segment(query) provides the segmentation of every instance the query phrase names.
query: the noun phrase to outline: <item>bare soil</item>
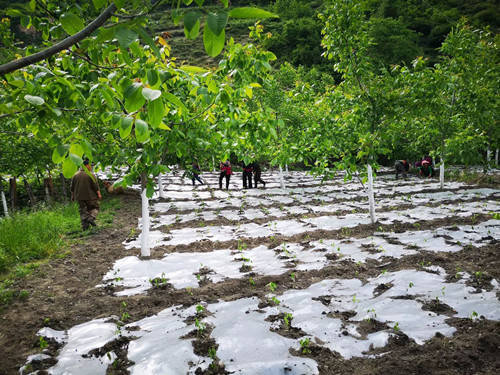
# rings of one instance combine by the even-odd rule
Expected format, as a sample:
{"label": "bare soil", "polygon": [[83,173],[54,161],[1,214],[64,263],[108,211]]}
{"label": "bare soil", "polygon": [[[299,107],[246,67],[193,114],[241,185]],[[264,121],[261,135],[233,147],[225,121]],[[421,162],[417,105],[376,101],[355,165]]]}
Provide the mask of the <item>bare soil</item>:
{"label": "bare soil", "polygon": [[[399,259],[385,258],[379,261],[371,260],[361,265],[345,260],[334,262],[320,270],[296,271],[292,264],[289,272],[279,276],[263,276],[252,273],[250,269],[242,269],[247,273],[243,279],[233,279],[214,284],[206,276],[211,270],[200,272],[200,288],[176,290],[161,280],[147,294],[129,297],[115,297],[112,288],[95,288],[116,260],[127,255],[137,254],[137,250],[125,250],[122,243],[137,226],[137,219],[140,214],[140,199],[138,195],[124,195],[112,226],[101,230],[72,245],[68,256],[62,259],[54,259],[43,265],[28,277],[17,282],[16,288],[29,291],[29,297],[24,300],[16,300],[0,312],[0,375],[16,374],[28,356],[41,351],[36,332],[44,326],[62,330],[98,318],[123,315],[125,302],[129,321],[135,321],[154,314],[170,306],[181,305],[188,306],[202,302],[228,301],[255,296],[262,300],[262,306],[272,303],[265,296],[270,292],[266,285],[273,281],[278,288],[273,292],[278,295],[289,289],[303,289],[319,281],[330,278],[357,278],[364,280],[379,275],[383,267],[389,271],[420,268],[422,264],[438,265],[446,269],[451,283],[460,277],[458,270],[475,275],[469,282],[476,288],[485,288],[492,278],[500,279],[500,262],[498,242],[479,248],[467,247],[457,253],[432,253],[424,252]],[[418,345],[401,332],[397,332],[386,347],[370,351],[374,358],[355,358],[347,360],[311,340],[307,353],[293,350],[293,354],[311,358],[318,362],[321,374],[416,374],[421,375],[496,374],[500,373],[500,323],[480,318],[475,320],[448,318],[447,323],[457,328],[457,332],[450,338],[439,334],[423,345]],[[245,241],[249,248],[262,244],[278,247],[283,242],[297,242],[307,245],[314,240],[370,236],[381,226],[362,225],[345,231],[316,231],[291,237],[261,238]],[[162,247],[151,250],[153,257],[159,258],[166,251],[210,251],[216,248],[238,247],[238,240],[222,243],[199,242],[188,246]],[[418,223],[418,230],[477,223],[489,219],[488,214],[471,218],[451,218]],[[125,374],[130,363],[125,356],[130,339],[120,339],[108,344],[118,356],[117,365],[108,369],[108,374]],[[217,345],[210,335],[210,326],[203,333],[193,332],[193,347],[199,354],[208,355],[210,349]],[[282,314],[269,319],[281,323],[276,332],[286,337],[301,338],[301,331],[293,328],[293,319],[286,325]],[[362,323],[362,334],[390,328],[374,319]],[[450,316],[452,312],[449,306],[437,302],[424,305],[424,309]],[[417,227],[407,224],[382,225],[384,231],[402,232]],[[223,364],[216,360],[217,364],[207,370],[205,374],[226,374]],[[36,362],[36,369],[46,369],[53,365],[53,360]],[[391,284],[380,284],[377,289],[378,294],[392,288]],[[49,342],[48,351],[54,355],[59,347],[53,342]],[[338,317],[346,321],[353,316],[343,311]],[[323,295],[324,303],[328,304],[328,297]]]}

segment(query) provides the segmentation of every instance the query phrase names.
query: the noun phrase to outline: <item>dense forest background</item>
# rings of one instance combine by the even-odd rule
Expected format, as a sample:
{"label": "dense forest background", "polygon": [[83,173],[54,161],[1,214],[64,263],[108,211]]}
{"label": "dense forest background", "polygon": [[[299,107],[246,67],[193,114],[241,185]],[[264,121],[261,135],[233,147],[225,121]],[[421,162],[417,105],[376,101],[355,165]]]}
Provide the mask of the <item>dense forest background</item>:
{"label": "dense forest background", "polygon": [[[418,56],[424,56],[432,64],[437,61],[439,47],[452,28],[462,17],[466,17],[471,25],[482,28],[489,27],[492,32],[498,33],[500,18],[500,0],[361,0],[364,5],[370,35],[374,42],[371,48],[371,55],[383,65],[409,63]],[[264,45],[278,57],[277,64],[287,62],[295,66],[313,67],[326,72],[331,71],[331,64],[322,57],[321,36],[322,24],[318,17],[328,2],[324,0],[231,0],[232,6],[244,6],[255,5],[275,12],[280,18],[262,21],[265,31],[273,34]],[[173,55],[191,64],[212,65],[218,61],[207,57],[200,37],[193,42],[185,38],[182,23],[176,25],[172,20],[169,1],[152,16],[151,32],[166,32],[173,51]],[[37,44],[40,40],[40,36],[21,25],[23,19],[13,18],[11,26],[13,32],[28,44]],[[233,20],[228,24],[228,34],[238,41],[246,41],[248,34],[248,27],[252,25],[253,21]],[[0,0],[0,9],[5,9],[12,4],[12,0]],[[215,0],[204,2],[210,9],[210,3],[217,7],[219,3]],[[17,1],[22,4],[28,1]]]}

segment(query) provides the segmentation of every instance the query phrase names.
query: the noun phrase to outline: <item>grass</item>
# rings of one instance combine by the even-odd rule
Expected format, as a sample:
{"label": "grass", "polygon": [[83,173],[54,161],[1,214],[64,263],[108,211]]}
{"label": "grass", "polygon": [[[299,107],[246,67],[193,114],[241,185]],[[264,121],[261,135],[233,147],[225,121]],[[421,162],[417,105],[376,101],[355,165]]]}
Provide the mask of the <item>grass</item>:
{"label": "grass", "polygon": [[[38,268],[41,262],[51,259],[67,255],[67,249],[75,237],[79,237],[89,234],[89,231],[81,232],[80,222],[77,204],[73,203],[68,205],[56,204],[49,207],[42,207],[34,211],[23,211],[15,213],[9,218],[0,220],[0,305],[7,304],[14,296],[26,297],[24,291],[12,291],[13,280],[25,277]],[[112,223],[115,212],[121,202],[115,198],[106,200],[101,203],[101,208],[98,218],[99,228],[109,227]]]}

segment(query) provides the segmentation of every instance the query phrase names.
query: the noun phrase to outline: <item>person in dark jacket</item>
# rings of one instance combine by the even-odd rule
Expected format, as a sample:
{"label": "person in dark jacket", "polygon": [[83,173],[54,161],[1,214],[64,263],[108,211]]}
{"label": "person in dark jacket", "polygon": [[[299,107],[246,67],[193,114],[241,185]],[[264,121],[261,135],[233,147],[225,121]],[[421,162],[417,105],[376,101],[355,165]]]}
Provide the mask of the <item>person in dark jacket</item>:
{"label": "person in dark jacket", "polygon": [[397,160],[395,164],[396,178],[397,180],[399,174],[403,174],[402,175],[405,180],[407,178],[407,174],[409,170],[409,163],[405,160]]}
{"label": "person in dark jacket", "polygon": [[91,172],[92,168],[87,158],[83,162],[83,168],[78,171],[73,177],[71,183],[71,197],[72,201],[78,201],[81,224],[83,230],[87,230],[91,226],[97,226],[95,221],[99,210],[99,200],[102,198],[96,176]]}
{"label": "person in dark jacket", "polygon": [[421,165],[419,168],[419,176],[422,177],[429,177],[429,178],[434,176],[434,170],[430,161],[425,159],[423,161],[422,159]]}
{"label": "person in dark jacket", "polygon": [[199,163],[193,162],[192,165],[192,178],[191,176],[193,187],[195,184],[195,180],[199,181],[202,186],[204,184],[199,175],[201,172],[201,170],[198,164]]}
{"label": "person in dark jacket", "polygon": [[225,177],[226,181],[226,189],[227,191],[229,187],[229,183],[232,172],[231,165],[229,161],[225,161],[227,162],[221,162],[220,165],[221,173],[220,171],[219,182],[219,188],[222,189],[222,181]]}
{"label": "person in dark jacket", "polygon": [[263,186],[265,189],[265,183],[261,178],[261,170],[260,165],[256,162],[254,162],[253,165],[254,181],[254,185],[256,189],[258,186],[258,182],[260,182]]}
{"label": "person in dark jacket", "polygon": [[247,165],[243,163],[243,171],[242,175],[243,181],[243,188],[245,189],[250,188],[251,190],[252,186],[252,175],[253,169],[252,164],[248,165]]}

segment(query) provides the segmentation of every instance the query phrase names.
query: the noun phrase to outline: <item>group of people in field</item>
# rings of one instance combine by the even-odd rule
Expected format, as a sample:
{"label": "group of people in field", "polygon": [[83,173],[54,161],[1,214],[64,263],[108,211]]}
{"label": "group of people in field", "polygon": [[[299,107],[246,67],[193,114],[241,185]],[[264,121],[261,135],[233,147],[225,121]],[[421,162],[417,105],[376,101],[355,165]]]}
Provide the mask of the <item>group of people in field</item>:
{"label": "group of people in field", "polygon": [[[415,162],[414,166],[418,171],[418,175],[421,177],[433,177],[435,172],[433,167],[432,158],[429,156],[425,156],[422,160]],[[395,165],[396,178],[397,180],[400,173],[406,180],[410,167],[410,163],[406,160],[396,160]]]}
{"label": "group of people in field", "polygon": [[[256,162],[247,165],[243,163],[242,168],[243,174],[242,172],[243,187],[244,189],[253,188],[253,187],[257,188],[259,183],[261,183],[265,189],[265,183],[261,177],[261,170],[260,165]],[[229,160],[220,162],[219,187],[221,190],[223,185],[223,180],[225,179],[226,190],[229,189],[229,184],[231,176],[233,173],[231,164]],[[202,186],[204,183],[199,175],[201,172],[199,165],[195,162],[193,162],[191,170],[191,178],[193,186],[195,185],[197,180]]]}

